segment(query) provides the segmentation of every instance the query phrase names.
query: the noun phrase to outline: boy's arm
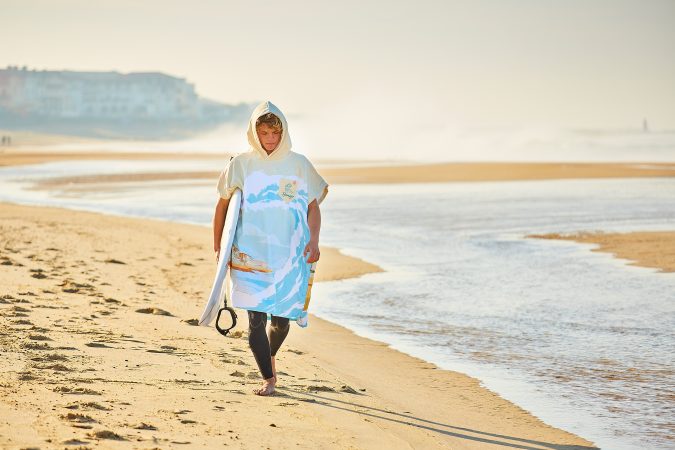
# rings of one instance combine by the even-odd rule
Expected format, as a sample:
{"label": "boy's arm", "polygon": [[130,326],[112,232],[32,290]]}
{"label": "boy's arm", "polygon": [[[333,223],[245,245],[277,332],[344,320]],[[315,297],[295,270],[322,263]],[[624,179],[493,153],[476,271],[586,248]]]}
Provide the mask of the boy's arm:
{"label": "boy's arm", "polygon": [[218,261],[220,252],[220,244],[222,236],[225,220],[230,199],[225,199],[220,197],[215,209],[213,221],[214,250],[216,253],[216,261]]}
{"label": "boy's arm", "polygon": [[306,262],[311,263],[316,261],[320,258],[319,245],[319,238],[321,222],[321,215],[319,206],[315,198],[308,206],[308,224],[310,232],[310,240],[305,249],[305,256],[309,251],[309,256]]}

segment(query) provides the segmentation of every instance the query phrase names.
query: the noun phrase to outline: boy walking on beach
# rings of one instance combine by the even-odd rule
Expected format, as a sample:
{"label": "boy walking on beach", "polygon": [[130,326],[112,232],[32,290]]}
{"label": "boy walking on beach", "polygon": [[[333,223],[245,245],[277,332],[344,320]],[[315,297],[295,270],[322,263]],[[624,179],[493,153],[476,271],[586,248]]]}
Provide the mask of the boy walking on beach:
{"label": "boy walking on beach", "polygon": [[[328,193],[328,185],[305,156],[292,151],[287,122],[282,112],[267,100],[255,107],[249,122],[247,136],[250,147],[248,151],[234,156],[220,175],[217,187],[220,198],[216,206],[213,223],[215,259],[220,257],[220,243],[230,197],[237,188],[242,191],[241,207],[233,244],[230,266],[230,289],[232,306],[248,310],[249,328],[249,344],[264,380],[261,388],[253,390],[257,395],[272,395],[276,382],[275,356],[290,329],[290,320],[294,320],[302,327],[307,326],[306,304],[309,300],[310,273],[319,257],[319,236],[321,221],[319,205]],[[271,326],[268,337],[266,329],[267,314],[271,314]]]}

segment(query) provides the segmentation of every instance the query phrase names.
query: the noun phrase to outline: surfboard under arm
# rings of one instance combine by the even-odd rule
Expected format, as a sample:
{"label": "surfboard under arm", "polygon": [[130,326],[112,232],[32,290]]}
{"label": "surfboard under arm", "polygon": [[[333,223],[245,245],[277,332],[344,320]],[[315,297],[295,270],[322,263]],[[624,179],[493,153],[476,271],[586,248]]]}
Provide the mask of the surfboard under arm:
{"label": "surfboard under arm", "polygon": [[216,317],[219,309],[223,293],[223,287],[226,277],[231,256],[232,246],[240,211],[242,194],[240,189],[236,189],[231,196],[227,211],[221,239],[221,247],[220,256],[214,280],[210,294],[203,312],[199,320],[198,324],[202,326],[209,326]]}

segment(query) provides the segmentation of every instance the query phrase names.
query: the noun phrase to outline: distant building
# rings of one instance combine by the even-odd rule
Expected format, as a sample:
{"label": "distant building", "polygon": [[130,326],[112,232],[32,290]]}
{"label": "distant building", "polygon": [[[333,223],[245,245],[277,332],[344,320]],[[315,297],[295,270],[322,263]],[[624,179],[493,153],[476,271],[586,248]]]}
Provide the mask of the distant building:
{"label": "distant building", "polygon": [[20,115],[33,115],[65,118],[200,118],[200,102],[193,85],[182,79],[159,73],[135,73],[123,74],[115,72],[42,71],[22,69],[11,67],[0,69],[0,109]]}

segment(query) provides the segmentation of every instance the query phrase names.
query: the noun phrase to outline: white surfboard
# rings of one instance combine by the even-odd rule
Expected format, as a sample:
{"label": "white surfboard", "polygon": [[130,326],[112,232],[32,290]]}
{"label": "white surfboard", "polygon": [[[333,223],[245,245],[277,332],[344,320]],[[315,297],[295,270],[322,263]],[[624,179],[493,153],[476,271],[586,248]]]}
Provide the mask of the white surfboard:
{"label": "white surfboard", "polygon": [[219,260],[215,277],[210,295],[206,306],[198,323],[202,326],[209,326],[216,317],[221,306],[222,295],[230,260],[232,247],[240,211],[242,194],[241,189],[236,189],[230,198],[221,239],[221,248]]}

